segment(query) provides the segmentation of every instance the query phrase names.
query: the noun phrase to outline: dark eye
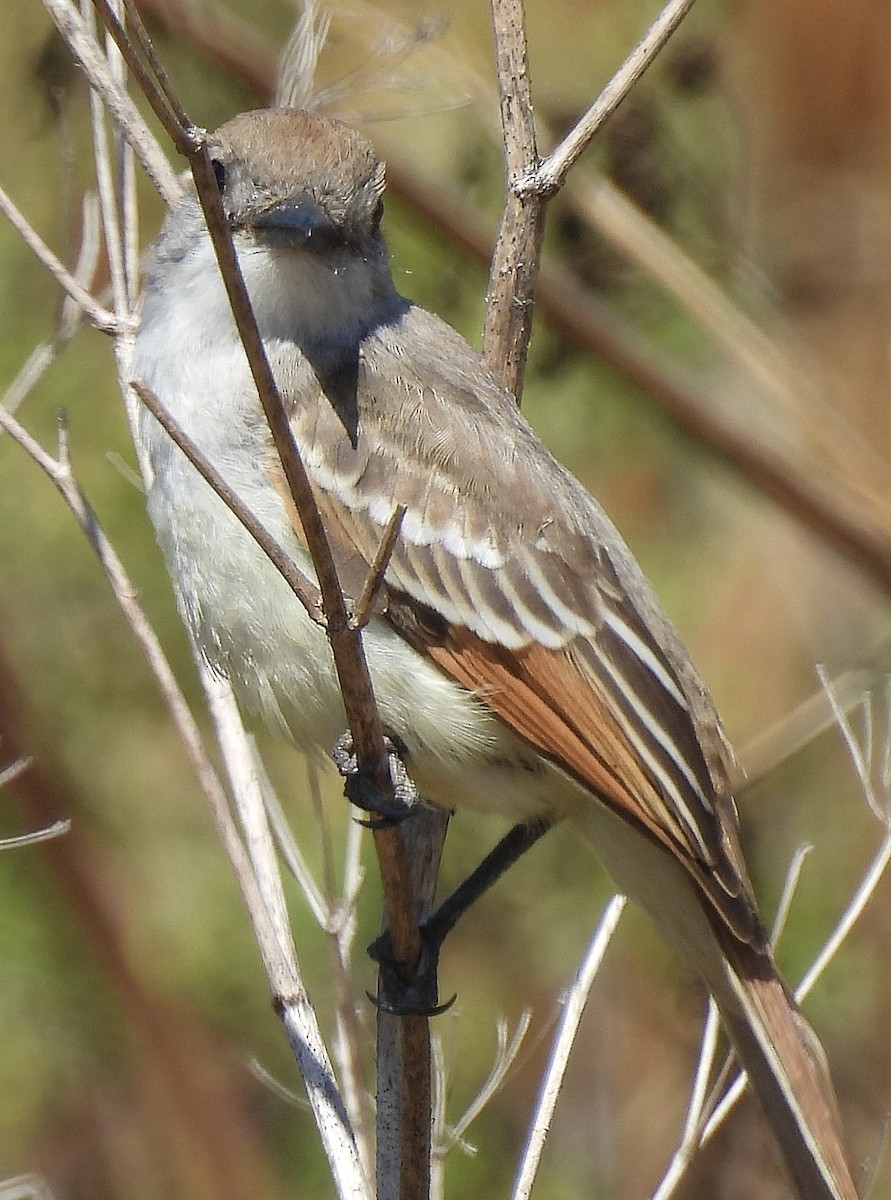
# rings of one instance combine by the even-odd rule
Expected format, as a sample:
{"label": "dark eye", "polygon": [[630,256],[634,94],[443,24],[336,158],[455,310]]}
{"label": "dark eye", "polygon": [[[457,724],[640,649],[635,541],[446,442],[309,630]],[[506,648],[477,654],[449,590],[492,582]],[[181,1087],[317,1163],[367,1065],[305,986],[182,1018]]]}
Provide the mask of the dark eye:
{"label": "dark eye", "polygon": [[211,164],[215,179],[220,192],[223,193],[226,183],[226,169],[225,164],[218,159],[212,159]]}
{"label": "dark eye", "polygon": [[376,230],[380,225],[384,212],[384,202],[382,198],[378,202],[372,215],[372,228]]}

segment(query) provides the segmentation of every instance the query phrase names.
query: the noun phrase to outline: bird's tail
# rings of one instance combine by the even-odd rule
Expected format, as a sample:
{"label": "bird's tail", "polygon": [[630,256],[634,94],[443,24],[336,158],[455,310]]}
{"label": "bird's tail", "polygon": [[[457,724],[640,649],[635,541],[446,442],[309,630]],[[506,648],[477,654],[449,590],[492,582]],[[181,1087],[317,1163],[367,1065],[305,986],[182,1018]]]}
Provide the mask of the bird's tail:
{"label": "bird's tail", "polygon": [[716,954],[699,967],[714,997],[724,1025],[751,1086],[764,1111],[801,1200],[858,1200],[859,1194],[848,1165],[840,1117],[822,1047],[776,969],[772,956],[741,943],[715,920],[715,940],[724,954],[721,962]]}
{"label": "bird's tail", "polygon": [[683,867],[608,808],[588,803],[572,812],[573,825],[591,844],[621,890],[645,908],[688,965],[699,974],[715,999],[722,1022],[774,1135],[800,1200],[860,1200],[848,1163],[836,1099],[821,1046],[779,974],[769,950],[759,950],[739,939],[711,908]]}

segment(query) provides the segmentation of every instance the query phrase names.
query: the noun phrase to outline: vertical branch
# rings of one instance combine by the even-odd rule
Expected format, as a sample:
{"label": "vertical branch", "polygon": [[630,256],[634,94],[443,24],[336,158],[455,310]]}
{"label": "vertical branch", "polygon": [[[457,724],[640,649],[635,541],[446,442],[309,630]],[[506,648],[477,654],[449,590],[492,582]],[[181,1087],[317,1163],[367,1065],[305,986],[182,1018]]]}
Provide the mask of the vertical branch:
{"label": "vertical branch", "polygon": [[483,358],[499,380],[520,401],[532,323],[535,285],[541,252],[546,196],[521,190],[515,185],[536,171],[539,163],[531,99],[522,0],[491,0],[505,157],[506,192],[504,209],[490,272],[483,340]]}
{"label": "vertical branch", "polygon": [[93,89],[99,93],[114,123],[127,139],[157,190],[168,207],[173,207],[182,196],[182,189],[173,170],[160,149],[159,144],[133,102],[121,86],[109,66],[100,48],[72,3],[67,0],[43,0],[44,5],[66,44],[76,59]]}
{"label": "vertical branch", "polygon": [[496,377],[520,400],[533,316],[534,294],[540,264],[545,212],[548,200],[561,188],[570,168],[651,63],[692,6],[694,0],[669,0],[586,114],[552,155],[543,162],[539,158],[531,99],[522,0],[491,0],[507,183],[504,209],[490,272],[487,309],[483,341],[483,356]]}
{"label": "vertical branch", "polygon": [[[380,1009],[378,1015],[377,1048],[378,1089],[377,1094],[377,1200],[426,1200],[430,1193],[432,1140],[432,1057],[428,1016],[421,1014],[399,1016]],[[403,822],[400,832],[406,840],[405,853],[411,868],[412,895],[420,903],[419,916],[425,917],[433,906],[441,854],[449,819],[447,812],[423,809],[414,813],[410,821]]]}

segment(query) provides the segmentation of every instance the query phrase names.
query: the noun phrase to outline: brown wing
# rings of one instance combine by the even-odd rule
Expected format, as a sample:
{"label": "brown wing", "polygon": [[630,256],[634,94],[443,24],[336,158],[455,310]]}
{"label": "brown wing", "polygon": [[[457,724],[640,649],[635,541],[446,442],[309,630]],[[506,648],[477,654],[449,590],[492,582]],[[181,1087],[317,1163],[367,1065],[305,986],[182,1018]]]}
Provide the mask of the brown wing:
{"label": "brown wing", "polygon": [[649,716],[646,731],[626,722],[615,693],[602,686],[591,666],[601,651],[575,645],[566,651],[552,651],[534,643],[515,651],[483,641],[467,629],[453,625],[431,637],[432,622],[417,619],[417,604],[405,596],[393,595],[388,606],[388,619],[416,648],[426,653],[445,673],[475,693],[517,733],[552,762],[680,859],[737,938],[760,946],[763,937],[737,842],[731,809],[721,815],[717,806],[712,824],[719,838],[717,847],[704,841],[701,818],[693,815],[703,800],[698,780],[678,788],[676,747],[651,737]]}
{"label": "brown wing", "polygon": [[[421,310],[410,308],[396,322],[367,336],[352,370],[315,370],[287,381],[292,420],[328,529],[350,563],[370,563],[397,504],[407,509],[386,576],[390,623],[452,678],[472,690],[522,738],[682,861],[731,929],[745,941],[757,938],[757,917],[736,841],[723,734],[707,695],[641,573],[603,512],[576,480],[554,461],[523,420],[510,396],[484,374],[478,357],[451,329]],[[410,363],[398,350],[408,343],[413,349]]]}

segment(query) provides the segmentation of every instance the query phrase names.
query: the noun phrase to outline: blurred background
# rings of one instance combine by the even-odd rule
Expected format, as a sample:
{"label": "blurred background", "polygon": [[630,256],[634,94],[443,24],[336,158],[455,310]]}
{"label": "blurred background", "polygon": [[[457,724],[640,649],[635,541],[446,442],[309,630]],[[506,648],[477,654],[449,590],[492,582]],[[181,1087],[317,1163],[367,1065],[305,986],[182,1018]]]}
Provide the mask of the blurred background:
{"label": "blurred background", "polygon": [[[752,781],[739,799],[747,855],[769,920],[796,847],[813,843],[779,955],[791,980],[807,969],[884,835],[837,727],[825,725],[817,664],[832,678],[869,753],[878,802],[887,801],[891,567],[891,73],[891,10],[866,0],[701,0],[662,56],[609,123],[553,207],[523,408],[546,443],[599,497],[651,577],[713,692]],[[0,836],[16,835],[60,817],[73,822],[66,839],[0,854],[0,1177],[39,1171],[60,1200],[311,1198],[333,1193],[227,862],[154,685],[82,535],[46,478],[8,437],[0,438],[0,767],[28,755],[32,766],[0,793]],[[319,76],[341,116],[361,126],[388,161],[387,231],[397,286],[479,343],[490,245],[502,189],[488,6],[479,0],[396,5],[338,7]],[[508,1191],[561,990],[570,978],[611,886],[589,854],[557,829],[458,928],[443,955],[442,988],[460,999],[437,1024],[448,1068],[448,1119],[454,1122],[477,1091],[496,1052],[496,1023],[532,1009],[532,1033],[506,1084],[447,1163],[447,1195],[497,1197]],[[650,1196],[680,1135],[704,1000],[639,914],[627,913],[594,989],[542,1168],[537,1195],[630,1200]],[[93,184],[86,87],[37,0],[7,0],[0,46],[0,182],[58,254],[72,263],[80,240],[80,195]],[[124,561],[196,707],[199,691],[138,485],[108,340],[86,329],[65,346],[17,414],[52,449],[58,408],[66,410],[75,472]],[[880,1157],[891,1098],[891,895],[884,881],[807,1006],[831,1060],[855,1159],[877,1198],[891,1193],[891,1166]],[[270,99],[277,57],[297,16],[288,0],[241,5],[141,0],[156,46],[193,119],[207,128]],[[658,10],[653,0],[527,0],[532,85],[543,150],[580,115]],[[55,336],[60,293],[5,221],[0,224],[0,389],[10,387],[36,345]],[[787,1195],[759,1117],[747,1101],[693,1167],[678,1196],[724,1200]],[[324,846],[301,758],[257,731],[265,757],[307,858],[320,870]],[[324,1023],[333,1003],[328,944],[292,888],[298,950]],[[503,831],[498,822],[458,815],[449,834],[442,886],[457,883]],[[374,937],[380,909],[369,846],[359,947]],[[360,949],[352,970],[371,1045],[373,971]],[[326,814],[335,839],[350,819],[335,779],[326,781]],[[158,230],[162,206],[142,179],[144,241]]]}

